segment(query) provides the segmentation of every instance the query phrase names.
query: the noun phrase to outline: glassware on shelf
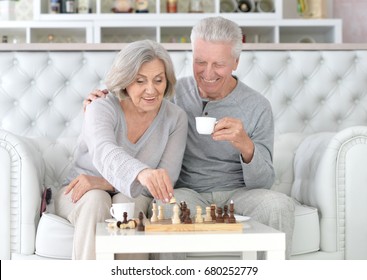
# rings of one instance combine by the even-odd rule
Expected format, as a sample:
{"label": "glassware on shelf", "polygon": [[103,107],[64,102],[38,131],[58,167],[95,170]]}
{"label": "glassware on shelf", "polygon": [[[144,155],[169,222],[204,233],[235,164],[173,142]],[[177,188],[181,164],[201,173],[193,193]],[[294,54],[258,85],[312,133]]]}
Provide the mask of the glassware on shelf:
{"label": "glassware on shelf", "polygon": [[246,12],[244,13],[250,12],[254,12],[255,8],[255,4],[254,0],[239,0],[238,3],[238,10],[241,12]]}
{"label": "glassware on shelf", "polygon": [[148,13],[149,11],[149,1],[147,0],[135,0],[135,9],[136,13]]}
{"label": "glassware on shelf", "polygon": [[92,11],[90,4],[90,0],[78,0],[78,13],[83,14],[91,13]]}
{"label": "glassware on shelf", "polygon": [[178,9],[177,10],[178,6],[178,0],[166,0],[167,2],[167,13],[177,13]]}
{"label": "glassware on shelf", "polygon": [[326,17],[327,7],[327,1],[325,0],[297,0],[297,11],[299,15],[303,18],[324,18]]}
{"label": "glassware on shelf", "polygon": [[114,3],[114,7],[113,5],[112,11],[115,13],[131,13],[133,10],[133,5],[132,0],[115,0]]}
{"label": "glassware on shelf", "polygon": [[203,3],[202,0],[190,0],[189,7],[189,12],[192,13],[203,13],[204,11],[203,7]]}
{"label": "glassware on shelf", "polygon": [[75,0],[61,0],[61,13],[75,13],[76,9]]}
{"label": "glassware on shelf", "polygon": [[49,3],[49,13],[54,14],[59,14],[61,11],[61,1],[59,0],[50,0]]}

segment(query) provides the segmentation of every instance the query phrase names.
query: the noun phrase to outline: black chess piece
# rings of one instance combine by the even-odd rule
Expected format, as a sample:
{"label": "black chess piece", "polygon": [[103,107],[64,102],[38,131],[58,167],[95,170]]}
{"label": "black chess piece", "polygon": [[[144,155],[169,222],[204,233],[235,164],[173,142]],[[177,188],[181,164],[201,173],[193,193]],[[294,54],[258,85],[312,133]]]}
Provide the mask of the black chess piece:
{"label": "black chess piece", "polygon": [[224,218],[224,223],[229,223],[228,207],[227,205],[226,205],[225,204],[223,210],[224,208],[223,220]]}
{"label": "black chess piece", "polygon": [[137,231],[145,231],[145,227],[143,221],[144,217],[143,212],[139,212],[138,219]]}

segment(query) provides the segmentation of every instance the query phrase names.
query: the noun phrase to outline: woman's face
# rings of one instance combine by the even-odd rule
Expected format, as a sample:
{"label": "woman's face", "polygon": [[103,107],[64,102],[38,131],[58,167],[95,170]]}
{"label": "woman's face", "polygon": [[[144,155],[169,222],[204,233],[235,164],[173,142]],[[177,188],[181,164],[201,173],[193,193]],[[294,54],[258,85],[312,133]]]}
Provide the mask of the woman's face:
{"label": "woman's face", "polygon": [[158,111],[162,102],[167,85],[164,63],[160,59],[155,59],[151,61],[144,63],[141,67],[135,79],[126,89],[127,93],[131,99],[131,100],[139,112],[147,112]]}

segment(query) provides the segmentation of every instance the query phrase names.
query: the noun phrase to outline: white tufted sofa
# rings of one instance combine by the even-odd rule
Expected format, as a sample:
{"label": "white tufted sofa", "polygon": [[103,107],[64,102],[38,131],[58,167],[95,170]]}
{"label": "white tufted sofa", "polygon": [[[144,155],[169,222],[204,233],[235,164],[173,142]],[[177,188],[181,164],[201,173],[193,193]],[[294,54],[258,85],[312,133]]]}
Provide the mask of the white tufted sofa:
{"label": "white tufted sofa", "polygon": [[[237,74],[240,79],[266,96],[273,106],[276,132],[274,154],[276,177],[273,189],[287,194],[298,200],[292,259],[367,259],[367,50],[367,46],[319,45],[268,45],[246,45],[241,56]],[[11,46],[3,44],[0,49],[0,259],[39,258],[70,258],[73,227],[66,221],[52,214],[45,215],[39,225],[39,215],[42,190],[50,186],[54,192],[59,187],[73,159],[73,150],[83,117],[82,101],[92,89],[105,87],[103,79],[121,45],[31,45]],[[192,58],[188,45],[183,45],[185,50],[170,49],[178,78],[191,73]],[[210,257],[189,254],[187,258]]]}

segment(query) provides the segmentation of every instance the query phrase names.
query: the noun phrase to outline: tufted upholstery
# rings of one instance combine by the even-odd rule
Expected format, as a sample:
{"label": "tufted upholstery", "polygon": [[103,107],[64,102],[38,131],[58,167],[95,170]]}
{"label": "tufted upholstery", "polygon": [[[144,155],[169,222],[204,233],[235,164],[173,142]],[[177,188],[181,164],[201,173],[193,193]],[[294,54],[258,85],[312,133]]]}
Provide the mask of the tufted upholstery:
{"label": "tufted upholstery", "polygon": [[[304,255],[301,249],[297,254],[303,258],[367,258],[367,197],[365,160],[367,155],[367,51],[363,48],[342,50],[248,50],[242,52],[236,76],[240,79],[266,96],[271,102],[275,119],[275,133],[274,162],[276,173],[276,180],[272,188],[296,198],[299,202],[312,207],[299,210],[301,217],[316,208],[317,242],[312,254]],[[67,51],[0,51],[0,194],[2,198],[0,240],[1,246],[0,259],[6,259],[19,255],[27,255],[35,253],[34,242],[38,220],[40,194],[44,186],[52,187],[55,191],[60,185],[73,159],[73,150],[82,120],[82,101],[93,88],[104,88],[104,77],[118,50],[80,50]],[[170,50],[178,78],[192,74],[192,57],[190,51],[178,51]],[[301,234],[311,227],[297,227]]]}

